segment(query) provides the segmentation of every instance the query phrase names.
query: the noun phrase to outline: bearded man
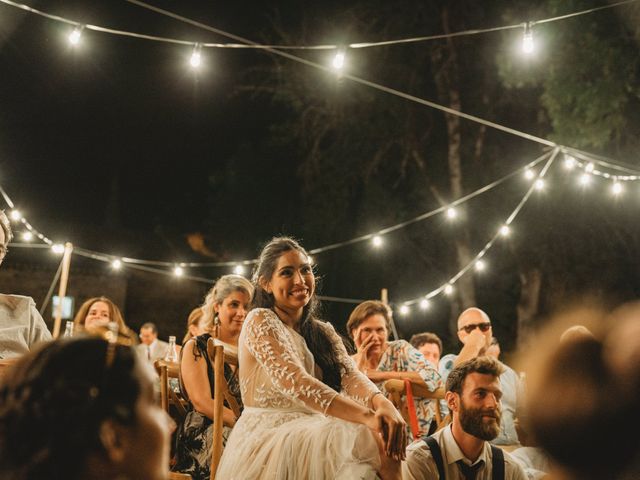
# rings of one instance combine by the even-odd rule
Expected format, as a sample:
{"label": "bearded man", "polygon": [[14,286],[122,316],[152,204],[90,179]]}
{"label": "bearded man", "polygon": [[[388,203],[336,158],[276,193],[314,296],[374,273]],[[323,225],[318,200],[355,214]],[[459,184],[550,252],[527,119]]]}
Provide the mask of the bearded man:
{"label": "bearded man", "polygon": [[500,433],[502,391],[499,378],[504,370],[502,364],[492,357],[482,356],[458,364],[447,377],[445,400],[452,415],[452,423],[433,435],[414,442],[407,448],[407,456],[402,468],[402,476],[404,480],[432,479],[451,480],[526,480],[527,476],[518,462],[506,452],[488,443]]}

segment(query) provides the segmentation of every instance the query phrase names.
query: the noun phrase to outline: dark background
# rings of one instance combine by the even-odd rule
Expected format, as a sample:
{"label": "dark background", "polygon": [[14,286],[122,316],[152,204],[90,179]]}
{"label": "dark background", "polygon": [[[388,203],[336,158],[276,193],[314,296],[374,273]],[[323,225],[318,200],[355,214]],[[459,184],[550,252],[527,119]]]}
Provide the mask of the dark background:
{"label": "dark background", "polygon": [[[333,153],[335,171],[324,169],[323,184],[308,188],[310,174],[302,166],[310,151],[293,128],[303,124],[299,111],[260,93],[263,73],[278,67],[281,75],[290,75],[287,64],[262,51],[207,48],[203,53],[203,68],[196,73],[188,67],[191,48],[85,30],[78,48],[68,46],[69,26],[0,4],[0,182],[30,222],[54,241],[70,241],[81,247],[116,255],[168,261],[238,260],[255,258],[262,244],[275,234],[293,234],[309,249],[348,239],[410,218],[439,205],[414,171],[392,160],[375,169],[375,180],[342,194],[344,177],[366,177],[348,151]],[[612,291],[617,300],[636,297],[639,290],[636,211],[578,192],[557,166],[556,191],[532,199],[524,210],[512,244],[499,243],[492,251],[489,271],[476,281],[478,305],[491,313],[507,351],[514,347],[518,335],[516,306],[521,299],[521,274],[527,264],[543,265],[576,292]],[[387,236],[384,250],[373,251],[367,242],[317,256],[323,295],[361,299],[378,298],[385,287],[394,305],[435,288],[458,270],[452,258],[449,224],[439,216]],[[152,1],[155,5],[258,42],[282,42],[281,30],[304,43],[340,43],[348,6],[340,2],[238,2],[180,1]],[[231,41],[122,1],[29,1],[30,6],[80,22],[155,35],[199,41]],[[468,192],[513,170],[542,154],[538,145],[490,129],[485,166],[468,167]],[[540,87],[510,91],[494,87],[493,120],[543,137],[553,131],[540,105]],[[512,210],[525,190],[519,179],[469,204],[472,250],[477,251]],[[337,83],[321,72],[293,64],[291,74],[318,77],[315,95],[336,94],[339,102],[361,97],[380,109],[363,123],[369,128],[394,129],[395,122],[385,105],[405,102],[345,81]],[[414,311],[407,317],[394,316],[404,337],[427,328],[441,335],[450,350],[457,343],[449,323],[456,313],[447,300],[438,298],[429,312]],[[189,311],[201,302],[208,284],[176,289],[176,280],[167,276],[164,302],[175,307],[170,314],[154,313],[152,319],[179,337]],[[403,89],[403,70],[373,64],[386,55],[405,55],[404,68],[430,73],[411,61],[425,44],[362,54],[353,73]],[[467,39],[471,61],[461,83],[470,87],[482,72],[496,70],[493,47],[504,53],[504,36]],[[124,303],[125,317],[134,328],[144,321],[144,311],[166,310],[157,295],[145,299],[144,288],[136,287]],[[103,294],[105,278],[118,278],[106,264],[74,257],[74,267],[102,279],[94,294],[84,281],[82,295]],[[429,144],[429,178],[446,185],[446,145],[436,139]],[[441,114],[416,105],[408,105],[409,114],[436,138],[445,136]],[[57,261],[45,255],[15,248],[6,265],[47,264],[51,274]],[[467,27],[509,24],[511,19],[467,10]],[[325,316],[340,327],[354,305],[325,301]],[[376,148],[375,138],[362,138],[360,127],[352,126],[353,149]],[[425,34],[425,29],[382,31],[374,39]],[[189,270],[192,274],[212,279],[230,271],[229,267]],[[194,251],[187,241],[192,234],[202,235],[210,257]],[[435,86],[427,81],[415,95],[436,99]],[[411,14],[411,2],[400,2],[399,24]],[[326,61],[328,53],[299,54],[317,62]],[[469,113],[484,115],[469,96]],[[496,2],[493,12],[511,7],[510,2]],[[319,19],[317,29],[304,30],[310,19]],[[551,299],[557,282],[544,283]],[[24,288],[20,293],[41,297]],[[542,304],[540,316],[550,313]],[[486,58],[477,53],[486,47]]]}

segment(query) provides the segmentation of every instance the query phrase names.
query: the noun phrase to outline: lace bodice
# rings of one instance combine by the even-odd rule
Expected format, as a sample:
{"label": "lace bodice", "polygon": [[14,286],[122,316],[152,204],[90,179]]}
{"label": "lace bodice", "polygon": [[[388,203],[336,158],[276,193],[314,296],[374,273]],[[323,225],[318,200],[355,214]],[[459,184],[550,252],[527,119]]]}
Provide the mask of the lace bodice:
{"label": "lace bodice", "polygon": [[[332,400],[339,394],[314,376],[315,368],[314,359],[302,336],[283,323],[271,309],[255,309],[250,312],[245,321],[239,341],[240,348],[239,357],[240,387],[245,407],[272,408],[286,410],[306,410],[325,413]],[[366,406],[370,406],[371,398],[380,391],[370,380],[358,371],[353,361],[348,355],[341,339],[330,324],[322,323],[338,354],[341,361],[346,367],[341,383],[343,394]]]}

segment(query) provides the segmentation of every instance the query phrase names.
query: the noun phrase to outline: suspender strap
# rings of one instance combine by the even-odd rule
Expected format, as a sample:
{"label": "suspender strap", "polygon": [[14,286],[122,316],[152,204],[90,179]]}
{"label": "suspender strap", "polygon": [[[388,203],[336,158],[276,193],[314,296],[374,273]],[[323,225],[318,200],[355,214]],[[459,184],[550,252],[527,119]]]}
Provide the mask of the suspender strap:
{"label": "suspender strap", "polygon": [[504,480],[505,476],[505,468],[504,455],[502,449],[498,447],[491,445],[492,457],[492,480]]}
{"label": "suspender strap", "polygon": [[438,471],[440,480],[445,480],[445,472],[443,460],[440,448],[437,442],[433,437],[429,436],[425,436],[423,439],[429,448],[431,452],[433,459],[436,464]]}

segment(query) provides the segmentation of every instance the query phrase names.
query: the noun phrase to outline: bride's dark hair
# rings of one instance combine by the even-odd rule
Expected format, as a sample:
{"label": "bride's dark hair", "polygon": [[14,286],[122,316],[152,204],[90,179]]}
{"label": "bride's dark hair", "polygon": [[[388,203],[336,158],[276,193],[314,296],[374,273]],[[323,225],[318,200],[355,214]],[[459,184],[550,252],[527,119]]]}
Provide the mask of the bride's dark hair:
{"label": "bride's dark hair", "polygon": [[[300,331],[323,374],[322,381],[336,391],[341,391],[341,375],[345,370],[331,341],[328,337],[317,315],[319,307],[319,302],[314,292],[308,304],[304,307],[302,317],[300,321]],[[260,286],[260,278],[267,280],[271,278],[276,268],[278,260],[284,253],[294,250],[299,252],[308,257],[309,256],[302,246],[295,240],[289,237],[275,237],[265,245],[260,255],[257,267],[255,268],[252,280],[255,286],[255,292],[251,308],[274,308],[274,297]]]}

